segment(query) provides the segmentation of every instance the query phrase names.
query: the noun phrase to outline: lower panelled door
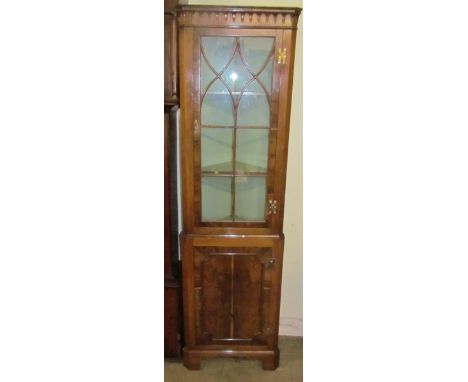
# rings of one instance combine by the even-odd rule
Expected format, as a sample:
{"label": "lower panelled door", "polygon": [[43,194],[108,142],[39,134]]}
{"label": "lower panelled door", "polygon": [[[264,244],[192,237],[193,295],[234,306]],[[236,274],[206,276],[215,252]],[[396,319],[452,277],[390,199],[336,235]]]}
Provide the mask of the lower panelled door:
{"label": "lower panelled door", "polygon": [[277,277],[277,261],[272,248],[210,247],[193,247],[194,282],[195,332],[195,341],[197,345],[222,344],[247,344],[266,345],[276,323],[275,312],[276,299],[272,295]]}

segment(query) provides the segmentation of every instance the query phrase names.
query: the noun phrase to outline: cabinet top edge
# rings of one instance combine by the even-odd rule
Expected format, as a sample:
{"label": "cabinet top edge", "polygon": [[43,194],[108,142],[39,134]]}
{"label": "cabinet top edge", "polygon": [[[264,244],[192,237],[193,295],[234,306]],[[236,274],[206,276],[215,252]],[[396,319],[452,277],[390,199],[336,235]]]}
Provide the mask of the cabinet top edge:
{"label": "cabinet top edge", "polygon": [[218,6],[196,5],[179,5],[177,9],[179,27],[206,27],[243,28],[267,28],[296,29],[299,16],[302,10],[301,8],[283,7],[236,6],[234,7]]}
{"label": "cabinet top edge", "polygon": [[177,8],[178,11],[195,12],[236,12],[267,13],[290,13],[299,15],[303,8],[295,7],[279,7],[257,6],[228,6],[206,5],[179,5]]}

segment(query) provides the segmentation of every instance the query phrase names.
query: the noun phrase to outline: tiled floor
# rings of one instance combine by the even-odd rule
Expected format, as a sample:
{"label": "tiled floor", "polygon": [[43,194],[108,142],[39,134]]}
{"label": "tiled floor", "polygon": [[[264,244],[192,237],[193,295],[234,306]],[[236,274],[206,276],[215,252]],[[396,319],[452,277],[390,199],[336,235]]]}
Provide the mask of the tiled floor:
{"label": "tiled floor", "polygon": [[200,371],[191,371],[186,369],[182,364],[180,359],[165,359],[164,368],[164,382],[264,382],[302,382],[302,337],[279,337],[280,359],[280,366],[274,371],[263,371],[260,361],[254,360],[228,359],[227,358],[202,360]]}

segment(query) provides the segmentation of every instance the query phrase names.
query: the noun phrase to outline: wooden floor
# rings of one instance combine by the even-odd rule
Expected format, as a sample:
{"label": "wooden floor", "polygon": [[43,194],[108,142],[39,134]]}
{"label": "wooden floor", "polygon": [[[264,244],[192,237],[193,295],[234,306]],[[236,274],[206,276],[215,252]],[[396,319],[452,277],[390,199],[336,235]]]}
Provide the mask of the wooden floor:
{"label": "wooden floor", "polygon": [[287,337],[283,336],[279,338],[280,358],[280,366],[274,371],[263,371],[260,361],[254,360],[226,359],[210,359],[202,361],[200,371],[188,371],[182,364],[180,359],[165,359],[164,368],[164,381],[167,382],[269,382],[302,382],[302,337]]}

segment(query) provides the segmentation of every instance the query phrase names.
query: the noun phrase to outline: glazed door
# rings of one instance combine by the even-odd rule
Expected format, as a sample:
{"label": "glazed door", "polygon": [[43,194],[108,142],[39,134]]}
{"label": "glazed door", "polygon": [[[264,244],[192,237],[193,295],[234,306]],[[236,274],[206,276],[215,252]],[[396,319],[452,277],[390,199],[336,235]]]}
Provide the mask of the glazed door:
{"label": "glazed door", "polygon": [[223,344],[251,344],[266,345],[275,326],[272,318],[275,301],[272,297],[272,281],[275,282],[276,272],[278,268],[272,248],[195,247],[193,252],[194,274],[195,328],[195,344],[200,345]]}
{"label": "glazed door", "polygon": [[193,99],[194,105],[194,164],[195,222],[196,226],[247,227],[271,227],[273,214],[277,212],[274,207],[275,193],[274,185],[275,155],[278,126],[278,102],[280,83],[280,65],[277,60],[277,54],[281,46],[282,31],[273,30],[224,30],[215,28],[200,30],[195,34],[194,47],[195,68],[193,81],[194,85]]}

